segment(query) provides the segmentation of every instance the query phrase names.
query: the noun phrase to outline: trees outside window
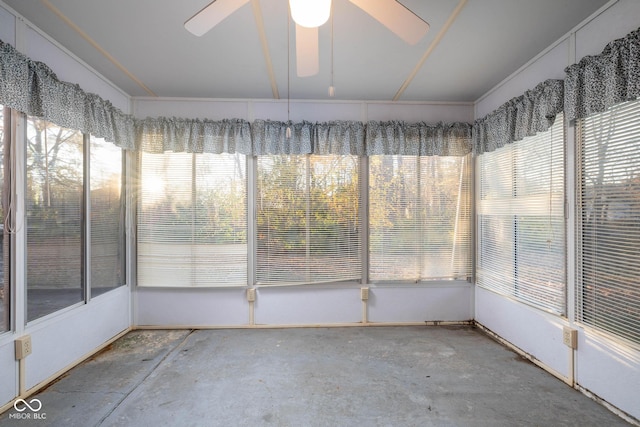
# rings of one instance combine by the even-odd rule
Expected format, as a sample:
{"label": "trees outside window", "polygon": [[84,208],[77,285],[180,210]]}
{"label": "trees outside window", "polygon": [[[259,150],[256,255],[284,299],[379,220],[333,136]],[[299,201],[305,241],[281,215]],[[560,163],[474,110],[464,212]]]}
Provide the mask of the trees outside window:
{"label": "trees outside window", "polygon": [[359,160],[356,156],[318,155],[276,155],[258,157],[257,190],[257,283],[262,284],[327,283],[360,280],[362,273],[361,260],[362,256],[361,237],[359,174]]}
{"label": "trees outside window", "polygon": [[369,248],[370,258],[369,278],[373,281],[402,281],[415,282],[443,279],[459,279],[466,280],[471,277],[471,192],[469,175],[470,171],[469,164],[471,156],[461,157],[431,156],[371,156],[369,167]]}
{"label": "trees outside window", "polygon": [[143,286],[193,287],[206,286],[247,286],[247,213],[246,160],[243,154],[210,154],[174,153],[156,154],[142,153],[140,167],[141,175],[138,211],[138,285]]}
{"label": "trees outside window", "polygon": [[579,162],[578,203],[578,258],[576,303],[578,320],[589,326],[640,344],[640,238],[640,127],[637,122],[640,115],[640,100],[620,104],[607,111],[579,120],[577,125],[578,135],[577,158]]}
{"label": "trees outside window", "polygon": [[84,140],[81,132],[57,126],[40,119],[27,117],[27,162],[26,179],[27,183],[26,202],[27,224],[27,319],[30,321],[84,300],[83,271],[83,158]]}

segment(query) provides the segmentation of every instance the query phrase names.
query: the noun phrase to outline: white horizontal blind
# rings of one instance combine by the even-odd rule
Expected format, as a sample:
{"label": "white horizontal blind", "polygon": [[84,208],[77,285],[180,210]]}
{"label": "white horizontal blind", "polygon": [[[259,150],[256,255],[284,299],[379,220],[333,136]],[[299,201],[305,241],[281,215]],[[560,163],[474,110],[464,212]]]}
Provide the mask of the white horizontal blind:
{"label": "white horizontal blind", "polygon": [[438,279],[466,279],[471,276],[471,247],[470,206],[471,200],[469,167],[470,155],[462,157],[434,156],[397,156],[386,155],[369,157],[369,233],[370,238],[369,279],[374,282],[389,281],[404,281],[415,282]]}
{"label": "white horizontal blind", "polygon": [[577,320],[596,328],[633,341],[640,344],[640,101],[632,101],[615,106],[606,112],[593,115],[578,122],[579,143],[577,157],[580,161],[578,188],[579,211],[577,237],[578,241],[578,261],[576,301]]}
{"label": "white horizontal blind", "polygon": [[514,193],[513,184],[514,176],[514,166],[513,157],[514,145],[510,144],[492,152],[483,154],[478,158],[479,194],[477,198],[478,230],[479,239],[478,244],[476,279],[478,285],[505,295],[512,295],[515,281],[515,226],[514,217],[511,213]]}
{"label": "white horizontal blind", "polygon": [[356,156],[321,155],[276,155],[259,157],[257,168],[257,232],[256,269],[257,283],[267,285],[324,283],[357,280],[361,278],[361,246],[360,225],[359,161]]}
{"label": "white horizontal blind", "polygon": [[484,287],[557,314],[564,314],[566,310],[564,187],[564,137],[562,116],[558,116],[554,125],[548,130],[481,156],[479,160],[480,192],[478,203],[479,252],[478,257],[478,284]]}
{"label": "white horizontal blind", "polygon": [[90,167],[89,171],[91,216],[90,223],[91,268],[90,275],[91,295],[95,296],[125,283],[124,270],[125,251],[124,240],[124,206],[122,194],[123,150],[102,138],[90,137]]}
{"label": "white horizontal blind", "polygon": [[154,154],[142,153],[141,158],[141,174],[138,217],[138,285],[143,286],[167,286],[178,287],[247,285],[247,253],[246,160],[243,154],[206,154],[174,153]]}

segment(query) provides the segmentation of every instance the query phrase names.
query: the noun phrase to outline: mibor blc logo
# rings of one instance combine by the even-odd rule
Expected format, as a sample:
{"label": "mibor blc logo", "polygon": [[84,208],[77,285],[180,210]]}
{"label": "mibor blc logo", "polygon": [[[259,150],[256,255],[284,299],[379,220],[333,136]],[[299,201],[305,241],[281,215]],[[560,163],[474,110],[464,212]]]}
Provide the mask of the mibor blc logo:
{"label": "mibor blc logo", "polygon": [[16,413],[9,414],[9,419],[19,419],[42,420],[46,420],[46,413],[40,412],[43,406],[41,400],[34,398],[28,401],[21,399],[17,399],[14,403],[14,408]]}

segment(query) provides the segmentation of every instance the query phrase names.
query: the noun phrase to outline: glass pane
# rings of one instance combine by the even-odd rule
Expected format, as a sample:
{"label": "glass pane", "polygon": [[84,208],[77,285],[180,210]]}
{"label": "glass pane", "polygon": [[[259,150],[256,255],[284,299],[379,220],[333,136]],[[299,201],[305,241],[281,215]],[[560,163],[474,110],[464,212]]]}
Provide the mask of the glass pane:
{"label": "glass pane", "polygon": [[279,156],[261,156],[258,160],[257,201],[257,282],[264,284],[307,284],[359,280],[361,276],[361,246],[359,209],[360,203],[358,178],[359,162],[356,156],[328,156],[283,155]]}
{"label": "glass pane", "polygon": [[520,301],[557,314],[564,314],[566,308],[564,188],[564,137],[562,116],[558,115],[554,125],[548,130],[479,156],[480,195],[477,206],[478,224],[477,285],[516,298]]}
{"label": "glass pane", "polygon": [[8,165],[10,144],[9,137],[9,133],[5,131],[5,126],[9,127],[9,117],[10,113],[9,109],[0,105],[0,212],[0,217],[3,221],[0,236],[0,332],[8,331],[10,328],[10,279],[9,236],[5,224],[6,224],[5,217],[7,210],[9,193],[10,191],[8,178],[5,181],[5,165]]}
{"label": "glass pane", "polygon": [[370,256],[369,278],[373,281],[408,281],[412,282],[441,279],[467,279],[471,274],[471,209],[470,178],[468,166],[470,157],[426,156],[388,156],[370,156],[369,189],[369,214]]}
{"label": "glass pane", "polygon": [[566,297],[565,274],[565,245],[564,221],[563,217],[535,216],[524,216],[516,218],[516,254],[517,266],[514,295],[519,298],[538,306],[555,312],[564,313]]}
{"label": "glass pane", "polygon": [[578,129],[580,138],[579,153],[581,183],[578,191],[580,211],[578,234],[579,251],[578,274],[578,285],[576,295],[577,319],[592,327],[640,344],[640,125],[640,101],[633,101],[616,105],[609,110],[579,121]]}
{"label": "glass pane", "polygon": [[82,261],[83,257],[82,244],[83,159],[83,136],[81,132],[62,128],[42,120],[29,117],[27,121],[27,188],[26,206],[27,218],[27,321],[33,320],[83,300]]}
{"label": "glass pane", "polygon": [[90,148],[90,183],[91,205],[91,295],[96,296],[124,284],[124,208],[122,192],[123,150],[113,144],[92,136]]}
{"label": "glass pane", "polygon": [[369,204],[369,217],[370,255],[369,278],[374,281],[387,280],[396,280],[417,281],[420,276],[420,262],[418,257],[420,242],[419,218],[420,210],[418,194],[418,177],[419,165],[416,156],[385,156],[370,156],[369,167],[370,171]]}
{"label": "glass pane", "polygon": [[247,284],[247,255],[246,158],[241,154],[208,154],[175,153],[155,154],[143,153],[141,161],[141,183],[138,214],[138,263],[137,278],[139,286],[174,287],[211,286],[235,286]]}
{"label": "glass pane", "polygon": [[247,242],[246,157],[241,154],[209,154],[195,156],[195,185],[194,193],[195,201],[193,221],[194,236],[192,261],[196,267],[195,271],[195,280],[200,283],[219,286],[234,285],[247,285]]}

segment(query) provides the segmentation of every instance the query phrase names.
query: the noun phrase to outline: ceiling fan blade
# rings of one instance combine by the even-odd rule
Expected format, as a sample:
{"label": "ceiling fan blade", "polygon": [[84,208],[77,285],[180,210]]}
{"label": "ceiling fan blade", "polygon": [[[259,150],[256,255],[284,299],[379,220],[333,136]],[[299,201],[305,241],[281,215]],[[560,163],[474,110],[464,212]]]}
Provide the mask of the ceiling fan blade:
{"label": "ceiling fan blade", "polygon": [[205,7],[185,22],[184,27],[193,34],[197,36],[202,36],[242,6],[249,2],[249,0],[215,0]]}
{"label": "ceiling fan blade", "polygon": [[318,27],[311,28],[303,27],[297,24],[296,25],[296,57],[297,75],[300,77],[307,77],[315,75],[319,72],[319,52],[318,31]]}
{"label": "ceiling fan blade", "polygon": [[429,29],[429,24],[417,15],[396,0],[349,0],[354,4],[363,10],[381,23],[398,36],[411,45],[415,45],[426,33]]}

